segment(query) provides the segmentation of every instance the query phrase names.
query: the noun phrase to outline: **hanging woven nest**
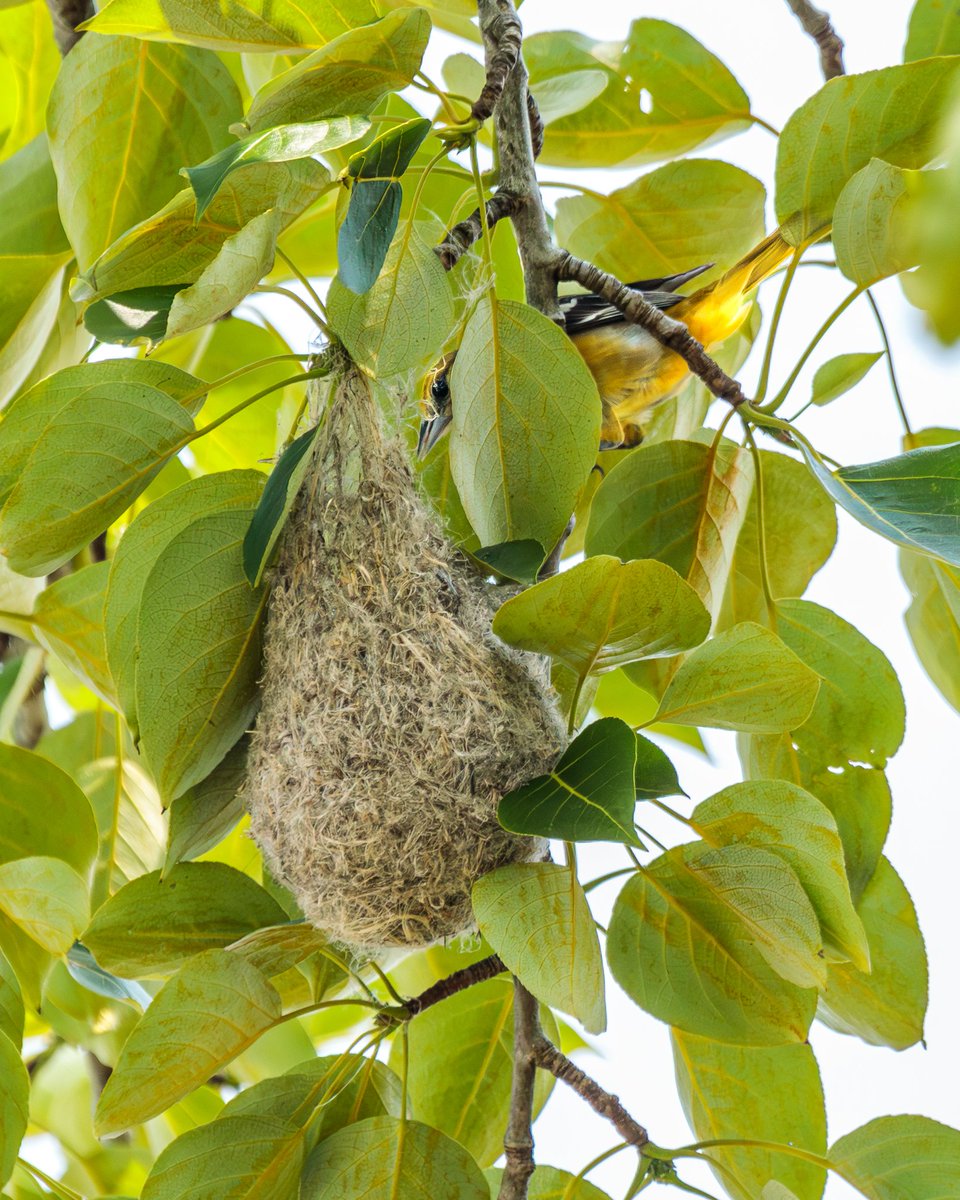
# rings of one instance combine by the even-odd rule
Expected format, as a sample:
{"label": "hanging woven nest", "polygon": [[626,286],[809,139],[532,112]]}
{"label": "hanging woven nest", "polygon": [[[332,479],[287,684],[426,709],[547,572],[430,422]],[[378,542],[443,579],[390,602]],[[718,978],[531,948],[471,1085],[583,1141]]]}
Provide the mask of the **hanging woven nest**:
{"label": "hanging woven nest", "polygon": [[379,413],[364,379],[349,367],[335,386],[317,441],[313,462],[285,531],[276,567],[266,629],[262,705],[252,742],[245,793],[254,835],[274,875],[293,892],[307,917],[336,939],[361,948],[429,944],[473,928],[470,893],[475,880],[500,865],[542,857],[544,842],[507,833],[496,820],[500,795],[550,768],[566,742],[542,661],[503,646],[490,632],[492,608],[487,585],[446,539],[418,495],[401,444],[383,440]]}

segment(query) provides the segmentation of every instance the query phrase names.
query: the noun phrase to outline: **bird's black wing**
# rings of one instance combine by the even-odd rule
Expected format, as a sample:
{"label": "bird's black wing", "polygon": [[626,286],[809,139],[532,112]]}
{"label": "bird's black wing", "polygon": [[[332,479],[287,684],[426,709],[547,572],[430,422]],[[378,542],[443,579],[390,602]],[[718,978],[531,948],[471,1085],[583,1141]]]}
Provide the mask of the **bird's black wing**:
{"label": "bird's black wing", "polygon": [[[567,334],[584,333],[591,329],[624,322],[623,314],[615,307],[598,295],[590,292],[563,296],[559,300]],[[677,287],[708,270],[713,264],[706,264],[682,273],[665,277],[631,282],[626,286],[644,292],[646,300],[658,308],[666,310],[684,298],[674,292]]]}

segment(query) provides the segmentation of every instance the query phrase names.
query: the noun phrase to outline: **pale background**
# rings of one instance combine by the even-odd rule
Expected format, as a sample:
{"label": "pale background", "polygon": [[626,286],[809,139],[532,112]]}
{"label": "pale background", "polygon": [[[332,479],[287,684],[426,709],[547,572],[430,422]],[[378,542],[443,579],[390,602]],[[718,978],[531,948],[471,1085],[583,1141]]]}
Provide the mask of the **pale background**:
{"label": "pale background", "polygon": [[[823,1074],[831,1141],[880,1114],[919,1113],[960,1127],[960,1102],[954,1074],[960,1061],[960,973],[952,882],[960,830],[957,789],[960,716],[946,705],[917,662],[901,617],[909,598],[897,572],[895,548],[841,514],[838,547],[806,595],[838,611],[877,644],[894,663],[907,699],[906,742],[888,767],[895,812],[886,851],[914,898],[932,966],[926,1045],[901,1053],[865,1045],[815,1024],[811,1036]],[[615,0],[525,0],[521,14],[526,31],[573,28],[598,39],[623,39],[634,16],[657,16],[683,26],[725,62],[751,97],[753,111],[778,128],[822,82],[817,51],[781,0],[645,0],[635,5]],[[597,1055],[578,1054],[581,1065],[621,1098],[658,1144],[679,1146],[691,1140],[676,1094],[667,1028],[638,1010],[611,980],[608,984],[609,1031],[595,1041]],[[925,332],[921,315],[906,303],[895,280],[874,288],[890,333],[902,393],[913,428],[957,424],[960,350],[946,352]],[[899,452],[901,429],[882,361],[854,393],[803,417],[801,426],[817,447],[844,463],[865,462]],[[912,0],[831,0],[830,12],[846,45],[846,69],[854,73],[900,62]],[[536,1130],[538,1160],[574,1171],[620,1139],[560,1084]],[[771,395],[821,321],[850,287],[835,272],[799,271],[777,341]],[[706,731],[712,764],[672,744],[668,747],[693,803],[741,778],[732,735]],[[808,398],[813,368],[834,353],[882,349],[874,320],[864,301],[850,308],[826,338],[783,409],[790,414]],[[776,140],[757,127],[696,155],[730,160],[772,186]],[[626,1151],[590,1176],[615,1197],[622,1196],[635,1170],[635,1156]],[[619,849],[595,845],[579,849],[584,880],[625,864]],[[609,192],[642,172],[582,171],[576,177],[590,187]],[[466,48],[462,42],[439,36],[424,65],[439,80],[443,58]],[[307,323],[269,307],[294,346],[305,345],[314,333]],[[56,1172],[56,1155],[47,1138],[34,1139],[29,1157]],[[706,1168],[687,1165],[682,1176],[715,1196],[720,1192]],[[616,885],[594,893],[596,916],[605,924]],[[857,1195],[833,1176],[825,1191],[829,1200]],[[740,373],[748,392],[756,376],[758,353]],[[558,179],[568,172],[543,168],[542,177]],[[773,303],[768,284],[762,307],[768,314]],[[550,202],[562,193],[549,188]]]}

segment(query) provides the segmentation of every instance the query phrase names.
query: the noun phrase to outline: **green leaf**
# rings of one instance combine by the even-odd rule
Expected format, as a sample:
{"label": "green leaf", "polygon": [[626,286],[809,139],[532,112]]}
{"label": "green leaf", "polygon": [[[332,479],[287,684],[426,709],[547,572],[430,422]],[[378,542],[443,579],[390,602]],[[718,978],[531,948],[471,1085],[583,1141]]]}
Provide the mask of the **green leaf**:
{"label": "green leaf", "polygon": [[349,111],[355,113],[371,113],[387,94],[407,87],[419,67],[431,28],[430,18],[422,8],[404,8],[371,25],[348,30],[263,86],[255,96],[244,121],[250,130],[261,130],[284,124],[310,122]]}
{"label": "green leaf", "polygon": [[456,312],[450,278],[433,252],[434,228],[431,224],[407,221],[393,240],[376,282],[362,295],[357,295],[335,277],[328,293],[327,305],[330,322],[356,363],[379,379],[426,367],[437,356],[455,324]]}
{"label": "green leaf", "polygon": [[195,195],[189,187],[178,192],[165,206],[119,235],[74,283],[70,293],[79,304],[117,296],[128,297],[130,291],[149,287],[160,299],[164,285],[179,288],[197,281],[216,261],[225,244],[258,217],[275,209],[281,228],[288,226],[298,215],[332,185],[327,169],[311,159],[292,162],[251,166],[225,182],[200,221],[196,222]]}
{"label": "green leaf", "polygon": [[385,1116],[368,1119],[349,1126],[322,1142],[309,1160],[303,1179],[301,1194],[304,1200],[339,1200],[346,1195],[364,1200],[421,1200],[425,1196],[455,1197],[459,1200],[489,1200],[489,1192],[482,1174],[468,1152],[440,1131],[418,1122],[407,1121],[402,1127],[398,1120]]}
{"label": "green leaf", "polygon": [[901,573],[912,595],[911,603],[905,615],[906,626],[918,658],[930,678],[950,704],[960,712],[960,570],[938,560],[901,550],[899,558]]}
{"label": "green leaf", "polygon": [[231,0],[229,10],[210,11],[187,0],[109,0],[94,17],[85,22],[80,28],[103,34],[123,34],[146,40],[183,42],[220,51],[276,53],[319,47],[351,28],[376,20],[381,14],[373,0],[345,0],[335,5],[305,6],[293,0]]}
{"label": "green leaf", "polygon": [[763,238],[765,189],[758,179],[730,164],[715,160],[689,159],[660,166],[607,196],[595,194],[562,198],[557,204],[555,232],[560,245],[625,280],[670,275],[700,263],[718,262],[730,266]]}
{"label": "green leaf", "polygon": [[868,974],[849,963],[829,964],[826,990],[819,1000],[818,1016],[824,1023],[840,1032],[856,1036],[871,1044],[905,1049],[922,1040],[928,993],[927,956],[911,898],[896,872],[886,858],[881,858],[875,874],[862,895],[858,909],[866,930],[871,951],[872,971]]}
{"label": "green leaf", "polygon": [[656,719],[675,723],[763,733],[794,730],[810,716],[820,687],[819,677],[775,634],[754,622],[743,622],[720,634],[688,654],[666,688]]}
{"label": "green leaf", "polygon": [[626,562],[605,554],[593,557],[526,590],[503,604],[494,618],[493,630],[503,641],[529,651],[550,654],[570,667],[581,679],[589,675],[605,673],[642,658],[670,656],[698,645],[709,634],[710,616],[694,590],[670,567],[651,559]]}
{"label": "green leaf", "polygon": [[638,800],[653,799],[665,796],[686,795],[679,783],[676,768],[661,748],[642,735],[636,733],[637,749],[637,759],[635,771],[635,786]]}
{"label": "green leaf", "polygon": [[225,509],[196,519],[165,543],[144,582],[137,623],[136,709],[142,749],[165,799],[172,800],[208,775],[250,725],[258,704],[261,629],[267,589],[251,589],[243,571],[241,546],[252,516],[252,509]]}
{"label": "green leaf", "polygon": [[[837,538],[836,507],[811,477],[803,464],[780,453],[761,450],[766,566],[773,597],[800,596],[831,554]],[[737,542],[719,624],[721,630],[742,621],[753,620],[764,624],[768,615],[763,591],[759,556],[757,494],[755,486]]]}
{"label": "green leaf", "polygon": [[139,615],[148,576],[159,557],[194,521],[221,511],[248,513],[256,507],[264,482],[258,472],[234,470],[206,476],[189,482],[154,501],[126,530],[112,561],[104,612],[108,661],[120,702],[133,731],[137,731],[136,697],[137,639]]}
{"label": "green leaf", "polygon": [[13,4],[8,1],[1,6],[5,9],[0,26],[0,93],[3,97],[1,118],[3,156],[12,155],[44,131],[49,94],[60,67],[60,58],[54,39],[50,38],[49,13],[38,0],[28,3],[18,0]]}
{"label": "green leaf", "polygon": [[81,938],[103,968],[116,975],[133,978],[169,974],[180,967],[186,959],[205,950],[228,945],[260,927],[282,923],[287,915],[274,899],[250,877],[220,862],[177,864],[161,878],[159,870],[139,877],[122,888],[97,911]]}
{"label": "green leaf", "polygon": [[64,955],[76,939],[88,920],[89,904],[87,885],[78,873],[62,859],[45,856],[23,857],[0,865],[0,910],[31,939],[51,954]]}
{"label": "green leaf", "polygon": [[140,984],[133,981],[121,979],[100,968],[86,947],[77,941],[69,950],[66,957],[66,965],[71,977],[85,989],[108,999],[131,1002],[144,1012],[153,999]]}
{"label": "green leaf", "polygon": [[904,547],[942,559],[954,566],[960,566],[960,442],[949,446],[920,448],[886,460],[831,471],[809,447],[802,447],[807,464],[829,495],[848,512],[872,531]]}
{"label": "green leaf", "polygon": [[33,610],[37,599],[44,589],[45,579],[22,576],[11,570],[4,558],[0,555],[0,609],[4,613],[0,618],[0,631],[31,641],[35,635],[29,616]]}
{"label": "green leaf", "polygon": [[189,1194],[215,1196],[220,1200],[251,1200],[256,1197],[296,1195],[304,1157],[303,1132],[290,1122],[262,1114],[251,1116],[221,1116],[206,1124],[187,1131],[168,1145],[157,1158],[143,1187],[141,1200],[177,1200]]}
{"label": "green leaf", "polygon": [[[227,126],[241,118],[241,97],[225,65],[211,52],[185,47],[149,44],[125,38],[95,37],[81,39],[76,52],[61,68],[51,96],[48,119],[51,153],[59,184],[61,214],[81,269],[86,269],[120,234],[168,202],[177,190],[176,173],[185,161],[201,161],[228,143]],[[91,121],[96,121],[96,153],[90,153]]]}
{"label": "green leaf", "polygon": [[284,222],[284,214],[278,209],[270,209],[253,219],[235,234],[225,238],[215,257],[204,269],[197,280],[173,296],[164,336],[172,338],[201,327],[230,313],[270,271],[273,265],[277,238]]}
{"label": "green leaf", "polygon": [[903,58],[908,61],[943,55],[960,55],[960,15],[949,0],[916,0],[911,13]]}
{"label": "green leaf", "polygon": [[[536,87],[535,99],[545,125],[581,110],[598,97],[606,90],[608,82],[607,73],[598,69],[573,70],[564,75],[542,80]],[[479,76],[479,84],[481,89],[484,82],[484,74],[481,66]],[[467,59],[477,65],[476,60]],[[447,76],[445,63],[445,81]],[[468,56],[454,56],[464,58]]]}
{"label": "green leaf", "polygon": [[[513,988],[508,979],[493,979],[474,986],[417,1015],[409,1026],[409,1063],[408,1084],[411,1106],[419,1118],[461,1143],[481,1165],[489,1165],[502,1154],[504,1129],[508,1118],[513,1057]],[[554,1084],[553,1078],[539,1072],[534,1091],[534,1113],[541,1111]],[[541,1013],[550,1036],[556,1029],[547,1009]],[[391,1057],[395,1070],[399,1065],[401,1047],[397,1039]],[[348,1187],[341,1195],[355,1195]]]}
{"label": "green leaf", "polygon": [[104,624],[104,601],[109,564],[102,562],[89,564],[55,581],[39,596],[33,614],[33,625],[40,644],[58,656],[77,677],[108,704],[116,705],[115,689],[107,664]]}
{"label": "green leaf", "polygon": [[617,841],[636,846],[641,844],[635,832],[633,816],[637,798],[635,779],[639,739],[629,726],[617,718],[604,718],[587,726],[564,752],[552,771],[504,795],[499,804],[498,817],[504,827],[515,832],[572,841]]}
{"label": "green leaf", "polygon": [[[0,825],[4,830],[0,850],[0,863],[33,855],[58,857],[84,877],[89,871],[97,855],[97,829],[89,801],[74,781],[61,769],[38,754],[12,745],[0,743]],[[38,806],[37,797],[43,797],[43,806]],[[49,820],[50,813],[56,813],[56,821]]]}
{"label": "green leaf", "polygon": [[280,995],[253,966],[222,950],[210,950],[190,960],[162,989],[126,1040],[114,1071],[103,1090],[97,1107],[96,1126],[99,1136],[116,1133],[160,1113],[201,1084],[280,1020]]}
{"label": "green leaf", "polygon": [[269,477],[243,541],[243,564],[245,575],[253,588],[259,585],[311,463],[311,450],[319,428],[318,424],[294,440],[283,453]]}
{"label": "green leaf", "polygon": [[[826,1121],[823,1092],[816,1060],[809,1044],[762,1047],[732,1045],[672,1030],[674,1064],[681,1103],[696,1141],[744,1137],[796,1147],[822,1155],[826,1149]],[[714,1174],[733,1200],[754,1200],[770,1179],[789,1185],[795,1200],[821,1200],[826,1171],[790,1154],[761,1149],[718,1146],[710,1148],[708,1156],[719,1164]]]}
{"label": "green leaf", "polygon": [[27,1132],[29,1108],[30,1079],[18,1049],[5,1033],[0,1032],[0,1186],[8,1181],[16,1163],[21,1144]]}
{"label": "green leaf", "polygon": [[530,586],[537,582],[539,572],[545,557],[544,550],[540,542],[532,539],[506,541],[490,546],[479,546],[471,552],[472,557],[502,578],[507,579]]}
{"label": "green leaf", "polygon": [[584,546],[588,555],[611,554],[623,559],[654,558],[668,564],[692,585],[714,618],[722,601],[738,536],[745,517],[753,485],[753,465],[748,451],[723,440],[716,446],[684,441],[669,441],[638,448],[624,457],[605,477],[594,498]]}
{"label": "green leaf", "polygon": [[383,267],[396,230],[402,201],[402,190],[398,182],[430,130],[431,123],[425,118],[414,118],[389,129],[351,157],[346,170],[346,179],[351,180],[349,205],[338,235],[338,278],[345,287],[357,295],[365,293],[374,285]]}
{"label": "green leaf", "polygon": [[709,845],[751,845],[774,853],[791,866],[807,893],[817,914],[828,960],[852,960],[860,970],[869,970],[870,956],[866,932],[853,906],[845,869],[843,849],[833,816],[819,800],[795,785],[777,780],[738,783],[725,789],[698,805],[691,816],[692,825]]}
{"label": "green leaf", "polygon": [[960,1132],[923,1116],[892,1116],[877,1118],[835,1142],[829,1152],[830,1161],[838,1174],[870,1200],[949,1200],[960,1189]]}
{"label": "green leaf", "polygon": [[832,240],[839,268],[849,279],[865,288],[889,276],[898,274],[916,264],[916,255],[909,241],[909,210],[907,205],[911,192],[910,177],[916,175],[875,157],[847,181],[837,200],[833,219]]}
{"label": "green leaf", "polygon": [[572,869],[551,863],[522,863],[499,868],[475,882],[471,897],[480,932],[507,967],[540,1001],[577,1018],[588,1032],[601,1033],[606,1027],[603,966],[598,937],[585,895]]}
{"label": "green leaf", "polygon": [[752,120],[747,96],[727,68],[688,33],[667,21],[640,19],[632,22],[626,43],[595,42],[581,34],[565,32],[536,34],[525,41],[524,54],[529,66],[533,93],[546,80],[580,70],[602,71],[608,84],[599,97],[574,113],[549,124],[541,161],[555,166],[631,166],[681,155],[746,129]]}
{"label": "green leaf", "polygon": [[608,931],[607,956],[613,976],[634,1002],[657,1018],[689,1032],[744,1045],[773,1045],[805,1041],[816,1003],[814,990],[797,988],[781,977],[761,954],[759,938],[764,937],[768,955],[776,947],[791,947],[801,965],[817,971],[810,933],[799,882],[784,862],[760,850],[741,848],[712,849],[695,844],[673,848],[627,882],[616,902]]}
{"label": "green leaf", "polygon": [[285,162],[310,157],[355,141],[370,129],[370,121],[358,116],[342,116],[320,121],[278,126],[241,139],[196,166],[181,168],[180,173],[187,178],[196,195],[197,219],[201,218],[224,181],[233,171],[260,163]]}
{"label": "green leaf", "polygon": [[[159,471],[166,460],[189,440],[194,428],[191,413],[202,396],[203,385],[176,369],[143,362],[128,362],[111,371],[109,363],[67,369],[42,382],[12,405],[0,437],[10,450],[9,475],[12,485],[0,516],[0,538],[14,568],[34,575],[48,573],[73,555],[121,514]],[[13,470],[19,467],[19,474],[13,482]]]}
{"label": "green leaf", "polygon": [[832,79],[791,115],[783,129],[778,145],[776,172],[776,214],[788,240],[797,245],[830,223],[838,197],[847,181],[876,157],[898,167],[921,168],[936,155],[936,133],[944,102],[957,77],[958,60],[939,58]]}
{"label": "green leaf", "polygon": [[247,737],[243,737],[209,775],[173,801],[169,811],[169,831],[164,871],[168,871],[180,861],[196,858],[219,843],[241,819],[245,810],[239,790],[246,776]]}
{"label": "green leaf", "polygon": [[98,341],[125,346],[145,345],[151,347],[161,342],[166,334],[170,309],[178,293],[187,287],[186,282],[149,287],[141,287],[118,292],[91,304],[83,313],[84,326]]}
{"label": "green leaf", "polygon": [[890,821],[890,792],[881,768],[900,745],[904,730],[904,707],[899,682],[886,656],[851,625],[831,611],[805,600],[786,600],[777,604],[777,628],[785,643],[823,680],[812,714],[801,727],[780,738],[753,737],[743,744],[741,757],[750,778],[783,778],[799,784],[825,804],[835,817],[844,847],[852,894],[856,900],[876,868]]}
{"label": "green leaf", "polygon": [[4,411],[4,418],[0,431],[0,502],[5,502],[24,472],[36,446],[46,432],[61,421],[65,410],[73,401],[86,395],[104,394],[107,398],[161,392],[192,415],[198,411],[202,400],[202,385],[196,378],[177,368],[147,360],[117,359],[66,368],[45,379],[17,397]]}
{"label": "green leaf", "polygon": [[25,1012],[19,984],[12,968],[4,956],[0,953],[0,1033],[5,1034],[17,1048],[21,1047],[24,1032]]}
{"label": "green leaf", "polygon": [[[610,1200],[609,1196],[587,1180],[573,1175],[566,1171],[538,1163],[534,1174],[529,1183],[527,1195],[528,1200]],[[502,1168],[490,1168],[483,1173],[490,1183],[492,1197],[497,1196],[503,1172]]]}
{"label": "green leaf", "polygon": [[851,389],[865,377],[875,363],[883,356],[883,352],[871,352],[867,353],[845,353],[832,358],[818,368],[814,376],[812,388],[812,402],[817,405],[825,405]]}
{"label": "green leaf", "polygon": [[456,397],[450,441],[451,471],[469,520],[484,546],[508,541],[536,540],[548,552],[561,537],[594,462],[599,438],[601,410],[596,384],[583,360],[560,329],[535,309],[488,294],[480,301],[467,324],[451,377],[451,391]]}

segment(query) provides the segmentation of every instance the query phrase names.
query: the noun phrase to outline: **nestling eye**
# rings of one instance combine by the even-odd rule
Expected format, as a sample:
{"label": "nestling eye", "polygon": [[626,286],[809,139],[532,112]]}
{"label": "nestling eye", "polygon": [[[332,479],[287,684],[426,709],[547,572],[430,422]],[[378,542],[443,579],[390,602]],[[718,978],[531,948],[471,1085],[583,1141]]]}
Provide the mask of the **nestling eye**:
{"label": "nestling eye", "polygon": [[441,374],[436,376],[431,385],[430,394],[433,400],[442,404],[448,400],[449,396],[449,385],[447,379],[446,374]]}

